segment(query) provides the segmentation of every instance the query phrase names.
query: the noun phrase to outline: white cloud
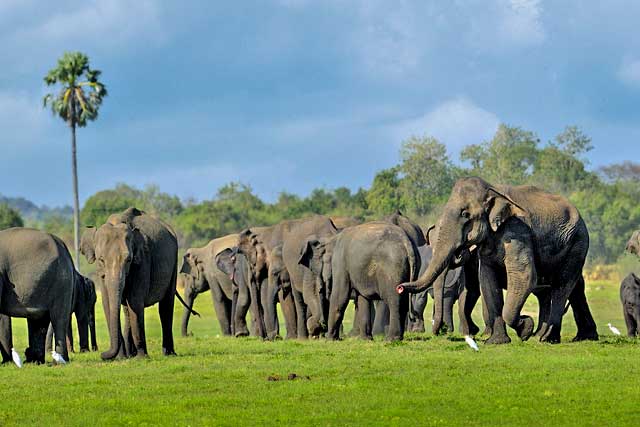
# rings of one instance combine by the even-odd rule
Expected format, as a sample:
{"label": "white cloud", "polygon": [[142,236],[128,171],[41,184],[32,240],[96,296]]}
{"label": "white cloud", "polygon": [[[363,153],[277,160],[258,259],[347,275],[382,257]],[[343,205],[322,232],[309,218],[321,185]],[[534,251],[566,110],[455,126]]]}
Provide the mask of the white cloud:
{"label": "white cloud", "polygon": [[545,32],[541,21],[542,9],[540,0],[510,0],[504,9],[504,13],[501,24],[502,26],[501,30],[505,36],[510,38],[513,43],[524,45],[541,43],[545,38]]}
{"label": "white cloud", "polygon": [[625,83],[631,85],[640,86],[640,59],[636,58],[628,58],[623,61],[618,70],[617,74],[619,79]]}
{"label": "white cloud", "polygon": [[483,109],[465,97],[458,97],[444,102],[422,116],[407,120],[394,127],[392,132],[396,141],[402,141],[411,136],[419,136],[426,135],[434,137],[452,149],[456,151],[469,144],[478,143],[491,138],[495,132],[500,122],[499,118],[493,113]]}

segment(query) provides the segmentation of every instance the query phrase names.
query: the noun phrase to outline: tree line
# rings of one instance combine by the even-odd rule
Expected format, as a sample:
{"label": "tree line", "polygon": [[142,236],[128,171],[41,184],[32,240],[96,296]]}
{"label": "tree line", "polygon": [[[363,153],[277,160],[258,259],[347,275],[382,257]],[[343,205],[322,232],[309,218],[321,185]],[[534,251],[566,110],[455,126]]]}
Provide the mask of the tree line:
{"label": "tree line", "polygon": [[[565,196],[579,208],[589,228],[591,239],[589,262],[601,264],[615,262],[622,253],[627,239],[640,222],[640,165],[628,162],[591,170],[586,155],[593,147],[590,138],[575,126],[569,126],[552,140],[543,142],[532,131],[501,124],[491,140],[465,147],[461,152],[459,162],[452,161],[445,145],[433,137],[412,137],[403,143],[400,150],[400,162],[391,168],[378,171],[369,189],[360,188],[355,192],[345,187],[333,189],[316,188],[306,198],[283,191],[274,202],[266,202],[256,195],[248,185],[232,182],[221,187],[213,198],[201,201],[187,200],[163,192],[154,184],[141,189],[124,184],[96,193],[87,199],[81,211],[82,225],[102,224],[110,214],[134,205],[169,221],[176,229],[182,247],[205,244],[211,238],[235,232],[252,225],[270,225],[282,220],[318,214],[355,217],[364,220],[378,219],[398,209],[413,217],[424,226],[434,223],[457,178],[472,175],[481,176],[490,182],[515,185],[534,185]],[[58,234],[70,243],[74,240],[70,217],[53,213],[44,219],[26,220],[27,224]],[[0,227],[8,214],[4,207],[0,212]]]}

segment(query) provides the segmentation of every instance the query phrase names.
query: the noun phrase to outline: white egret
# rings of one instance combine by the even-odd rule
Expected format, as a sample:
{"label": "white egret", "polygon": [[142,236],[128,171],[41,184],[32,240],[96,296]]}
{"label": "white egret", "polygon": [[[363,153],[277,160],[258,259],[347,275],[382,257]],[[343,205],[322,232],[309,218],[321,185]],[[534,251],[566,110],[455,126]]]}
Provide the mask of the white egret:
{"label": "white egret", "polygon": [[18,368],[22,368],[22,361],[19,354],[18,353],[15,349],[16,348],[11,348],[11,353],[13,362],[15,363]]}
{"label": "white egret", "polygon": [[614,325],[613,327],[611,323],[608,323],[608,326],[612,333],[620,337],[621,333]]}
{"label": "white egret", "polygon": [[465,339],[466,343],[475,351],[479,351],[479,348],[477,344],[473,338],[471,336],[467,335],[466,334]]}

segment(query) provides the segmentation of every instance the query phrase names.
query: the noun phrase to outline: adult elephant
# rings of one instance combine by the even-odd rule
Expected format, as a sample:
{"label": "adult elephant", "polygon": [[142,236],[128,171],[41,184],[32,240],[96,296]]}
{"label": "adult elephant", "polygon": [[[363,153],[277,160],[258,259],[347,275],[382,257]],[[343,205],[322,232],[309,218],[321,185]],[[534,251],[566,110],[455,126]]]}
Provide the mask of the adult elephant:
{"label": "adult elephant", "polygon": [[306,241],[298,261],[312,270],[318,279],[316,287],[325,289],[331,286],[327,336],[331,339],[338,339],[344,312],[351,296],[355,293],[357,300],[357,312],[361,338],[372,339],[371,304],[374,300],[383,300],[389,308],[390,317],[387,340],[402,340],[408,308],[408,296],[395,294],[395,283],[400,280],[411,280],[418,275],[416,249],[402,228],[387,222],[379,221],[364,224],[346,229],[336,236],[324,237],[312,236]]}
{"label": "adult elephant", "polygon": [[[12,317],[27,317],[29,340],[29,347],[25,350],[26,362],[45,363],[45,342],[48,325],[52,323],[56,334],[55,349],[65,360],[69,360],[66,342],[66,331],[72,311],[74,287],[74,268],[72,259],[66,246],[59,238],[41,231],[25,228],[10,228],[0,232],[0,314]],[[10,330],[10,319],[4,318],[2,322],[5,335],[3,347],[11,344],[11,336],[6,337],[7,324]]]}
{"label": "adult elephant", "polygon": [[[162,332],[162,350],[164,355],[175,355],[174,343],[172,330],[174,299],[176,295],[177,255],[178,246],[176,235],[168,224],[135,208],[128,208],[124,212],[111,215],[106,223],[97,228],[89,227],[83,234],[81,242],[81,251],[90,264],[96,263],[96,273],[102,288],[102,298],[110,336],[110,348],[100,355],[105,361],[120,356],[144,356],[148,355],[144,321],[144,308],[158,303]],[[125,321],[124,338],[121,330],[120,311],[122,305]]]}
{"label": "adult elephant", "polygon": [[[269,256],[277,246],[282,246],[282,259],[291,283],[291,291],[295,305],[297,338],[307,338],[309,334],[318,335],[326,329],[326,311],[328,307],[328,300],[324,290],[317,288],[314,275],[309,268],[299,263],[300,254],[308,236],[331,237],[339,232],[329,217],[318,215],[309,218],[294,220],[286,220],[274,226],[246,230],[240,234],[240,243],[237,249],[246,256],[254,267],[254,272],[258,273],[262,269],[266,269],[268,278],[266,290],[263,294],[263,305],[265,312],[265,322],[267,330],[267,336],[271,338],[277,335],[276,316],[276,302],[281,283],[273,273]],[[287,322],[287,337],[290,333],[290,322]],[[285,318],[289,316],[285,307]]]}
{"label": "adult elephant", "polygon": [[[510,342],[505,324],[516,330],[521,339],[526,340],[533,334],[533,319],[520,314],[527,297],[533,292],[545,295],[545,306],[550,307],[541,316],[541,341],[560,343],[561,324],[567,301],[571,302],[578,330],[575,340],[597,339],[597,331],[586,300],[582,271],[589,245],[589,237],[587,228],[577,209],[563,197],[551,194],[531,186],[494,186],[479,178],[466,178],[457,181],[438,224],[439,232],[435,242],[433,260],[423,275],[416,281],[398,285],[397,292],[420,292],[435,282],[439,275],[457,261],[467,256],[471,246],[477,246],[479,261],[479,278],[483,296],[487,309],[487,319],[491,328],[491,335],[487,342],[497,344]],[[435,305],[437,316],[442,312],[442,285],[435,284]],[[503,300],[503,289],[507,290],[506,301]]]}
{"label": "adult elephant", "polygon": [[[95,321],[95,305],[97,300],[94,281],[82,275],[76,270],[74,270],[74,291],[72,312],[75,316],[78,330],[80,352],[97,351],[98,349],[96,338]],[[67,331],[67,346],[70,352],[74,352],[73,331],[71,319],[69,319],[69,323]],[[47,334],[45,346],[48,352],[52,349],[53,327],[50,323]],[[90,345],[89,338],[91,338],[91,348]]]}
{"label": "adult elephant", "polygon": [[[258,320],[262,317],[258,315],[259,289],[255,283],[243,284],[242,290],[234,284],[233,277],[218,268],[216,257],[225,250],[236,247],[239,241],[239,234],[232,234],[212,240],[203,248],[190,248],[185,252],[181,272],[189,276],[189,281],[191,285],[185,288],[185,301],[187,306],[183,314],[182,333],[186,337],[191,308],[198,294],[211,289],[214,306],[221,330],[224,335],[246,336],[250,334],[246,322],[246,315],[250,305],[254,306],[253,313],[254,319]],[[249,266],[244,258],[238,260],[237,271],[245,273]],[[256,323],[258,336],[264,336],[262,321]],[[243,297],[238,299],[239,294]]]}

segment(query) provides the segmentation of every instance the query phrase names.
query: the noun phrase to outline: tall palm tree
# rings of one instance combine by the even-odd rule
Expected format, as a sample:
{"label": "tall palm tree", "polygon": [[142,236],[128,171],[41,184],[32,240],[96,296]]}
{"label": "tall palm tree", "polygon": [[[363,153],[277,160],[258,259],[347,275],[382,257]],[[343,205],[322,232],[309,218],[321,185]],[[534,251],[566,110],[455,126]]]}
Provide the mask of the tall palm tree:
{"label": "tall palm tree", "polygon": [[67,123],[71,130],[72,166],[74,201],[74,240],[76,264],[79,268],[79,229],[80,225],[76,146],[76,128],[86,126],[87,122],[96,120],[98,116],[98,111],[103,99],[108,94],[105,85],[99,81],[101,71],[89,69],[89,58],[81,52],[66,52],[58,61],[57,66],[49,71],[44,80],[47,86],[60,85],[60,91],[56,94],[46,94],[43,100],[44,107],[49,106],[54,114],[58,116]]}

